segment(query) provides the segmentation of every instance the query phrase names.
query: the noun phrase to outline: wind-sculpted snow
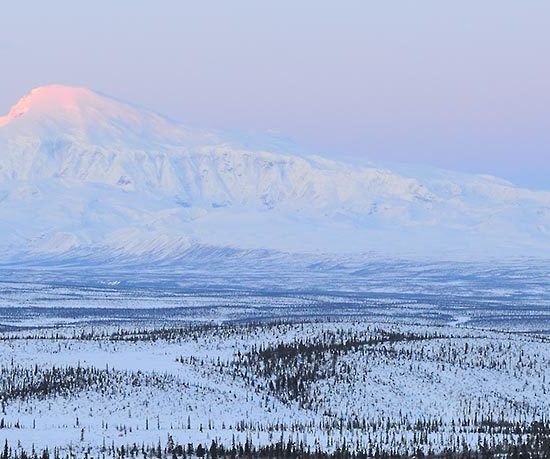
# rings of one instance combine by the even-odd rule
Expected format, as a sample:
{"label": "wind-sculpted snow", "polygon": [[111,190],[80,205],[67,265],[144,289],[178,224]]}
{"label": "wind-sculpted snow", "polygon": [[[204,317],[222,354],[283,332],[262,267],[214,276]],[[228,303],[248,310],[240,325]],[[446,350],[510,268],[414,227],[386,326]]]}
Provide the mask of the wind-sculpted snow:
{"label": "wind-sculpted snow", "polygon": [[197,245],[254,249],[272,249],[295,252],[355,253],[370,251],[393,255],[473,258],[490,254],[500,257],[528,254],[541,257],[550,252],[550,193],[520,189],[500,179],[418,168],[401,174],[384,168],[354,165],[316,156],[270,148],[271,142],[253,141],[254,148],[244,139],[218,132],[187,128],[152,113],[78,87],[49,86],[33,90],[0,119],[0,254],[2,261],[79,258],[83,263],[94,257],[106,262],[128,258],[141,261],[173,259]]}

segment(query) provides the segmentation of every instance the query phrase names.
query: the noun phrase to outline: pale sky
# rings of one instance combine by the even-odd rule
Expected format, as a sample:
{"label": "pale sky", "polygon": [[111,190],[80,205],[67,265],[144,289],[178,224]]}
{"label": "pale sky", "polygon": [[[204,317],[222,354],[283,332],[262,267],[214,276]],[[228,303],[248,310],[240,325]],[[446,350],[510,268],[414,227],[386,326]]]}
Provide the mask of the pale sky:
{"label": "pale sky", "polygon": [[495,174],[527,187],[550,189],[550,0],[416,1],[205,1],[73,0],[0,0],[0,112],[6,113],[10,106],[33,87],[54,83],[83,86],[147,107],[191,126],[241,130],[278,131],[315,152],[393,162],[417,162],[465,171]]}

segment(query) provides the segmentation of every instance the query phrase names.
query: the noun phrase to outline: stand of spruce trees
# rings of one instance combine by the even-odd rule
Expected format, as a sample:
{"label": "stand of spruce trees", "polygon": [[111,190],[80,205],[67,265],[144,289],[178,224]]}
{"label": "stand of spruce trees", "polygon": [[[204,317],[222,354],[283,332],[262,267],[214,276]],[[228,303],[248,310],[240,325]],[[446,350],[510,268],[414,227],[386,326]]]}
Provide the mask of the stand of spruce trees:
{"label": "stand of spruce trees", "polygon": [[365,451],[354,450],[345,444],[330,453],[291,442],[278,442],[265,446],[256,446],[248,439],[244,444],[234,442],[230,445],[224,445],[213,440],[209,444],[177,443],[170,434],[164,446],[160,442],[155,445],[136,444],[116,446],[105,446],[98,451],[94,451],[90,448],[81,450],[70,448],[62,450],[55,448],[51,451],[47,448],[38,452],[33,448],[29,451],[22,448],[12,448],[6,440],[0,458],[1,459],[170,459],[204,458],[211,459],[258,459],[262,458],[275,459],[365,459],[369,458],[378,459],[420,458],[433,459],[439,458],[452,459],[479,459],[500,458],[523,459],[550,459],[550,422],[534,422],[525,428],[517,443],[511,444],[500,444],[490,447],[485,443],[470,449],[466,444],[462,449],[449,448],[437,454],[432,451],[425,452],[421,447],[403,452],[382,449],[376,445],[372,445]]}

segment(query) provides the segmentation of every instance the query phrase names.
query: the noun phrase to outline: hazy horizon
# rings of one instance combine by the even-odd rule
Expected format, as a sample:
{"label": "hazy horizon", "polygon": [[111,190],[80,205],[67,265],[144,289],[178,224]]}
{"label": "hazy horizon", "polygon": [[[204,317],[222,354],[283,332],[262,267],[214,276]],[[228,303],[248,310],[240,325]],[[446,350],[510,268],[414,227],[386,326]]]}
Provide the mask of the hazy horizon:
{"label": "hazy horizon", "polygon": [[351,2],[345,6],[324,2],[233,3],[211,2],[196,5],[165,1],[162,8],[143,2],[113,4],[101,0],[85,6],[62,0],[30,6],[28,1],[3,6],[0,21],[0,57],[3,63],[3,84],[0,93],[0,114],[5,114],[16,101],[34,87],[55,83],[86,87],[147,108],[188,125],[242,131],[276,131],[314,152],[391,163],[420,163],[459,171],[497,175],[523,187],[549,190],[550,154],[550,66],[545,58],[550,52],[550,32],[546,26],[550,13],[550,4],[538,0],[522,3],[489,1],[480,4],[469,1],[454,5],[426,2],[398,7]]}

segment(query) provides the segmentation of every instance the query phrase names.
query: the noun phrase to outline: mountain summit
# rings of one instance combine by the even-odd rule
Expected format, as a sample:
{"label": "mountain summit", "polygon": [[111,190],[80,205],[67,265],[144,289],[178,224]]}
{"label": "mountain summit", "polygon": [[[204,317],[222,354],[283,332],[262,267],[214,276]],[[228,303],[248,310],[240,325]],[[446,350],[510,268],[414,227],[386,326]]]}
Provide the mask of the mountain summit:
{"label": "mountain summit", "polygon": [[193,135],[199,135],[198,142],[205,142],[199,131],[190,132],[149,111],[113,99],[99,94],[88,89],[58,85],[51,85],[34,89],[15,104],[6,116],[0,118],[0,127],[9,128],[10,132],[25,136],[30,133],[47,138],[62,136],[100,146],[109,146],[121,142],[125,145],[131,144],[137,147],[152,145],[179,144],[192,141]]}
{"label": "mountain summit", "polygon": [[[1,125],[7,124],[24,115],[33,117],[40,116],[51,116],[64,111],[68,116],[78,116],[80,111],[90,107],[101,105],[103,98],[88,89],[63,86],[59,85],[52,85],[37,88],[32,90],[29,94],[21,98],[11,109],[7,116],[0,118]],[[103,103],[109,103],[108,99],[104,99]]]}
{"label": "mountain summit", "polygon": [[267,140],[264,148],[251,148],[219,132],[186,128],[158,115],[85,89],[55,85],[38,88],[20,100],[0,122],[0,261],[94,256],[137,260],[178,258],[195,245],[256,249],[273,249],[294,252],[359,252],[372,251],[399,256],[465,257],[550,254],[550,193],[518,189],[508,182],[491,177],[470,175],[419,167],[405,176],[386,168],[360,167],[317,156],[300,156],[271,152]]}

